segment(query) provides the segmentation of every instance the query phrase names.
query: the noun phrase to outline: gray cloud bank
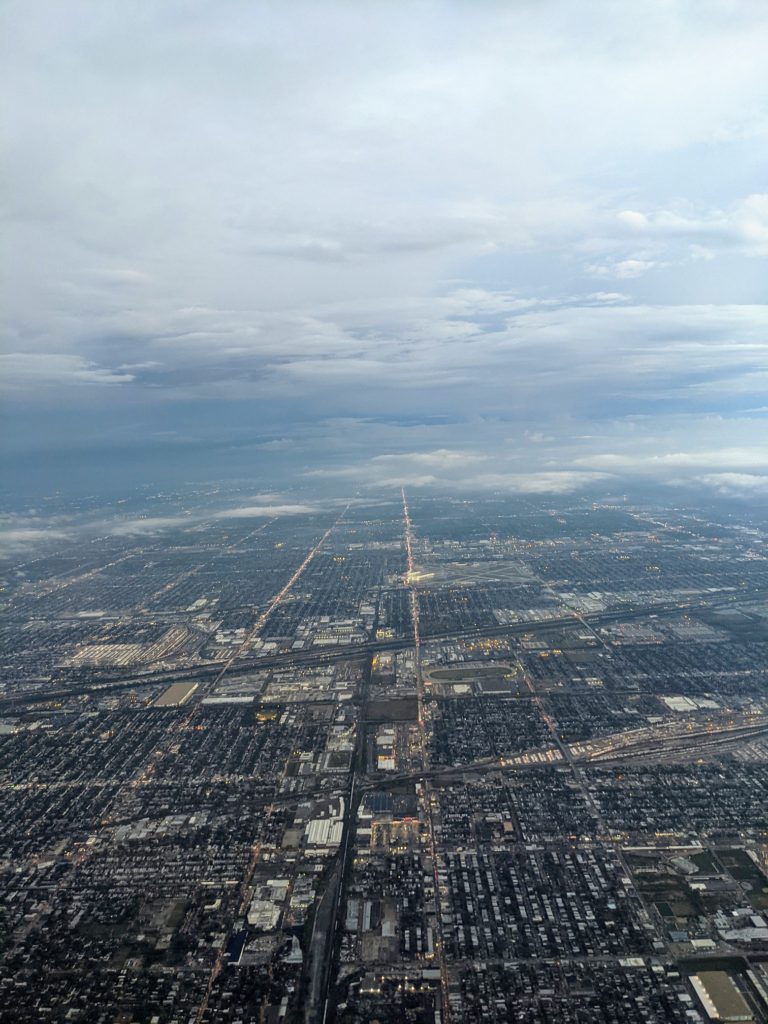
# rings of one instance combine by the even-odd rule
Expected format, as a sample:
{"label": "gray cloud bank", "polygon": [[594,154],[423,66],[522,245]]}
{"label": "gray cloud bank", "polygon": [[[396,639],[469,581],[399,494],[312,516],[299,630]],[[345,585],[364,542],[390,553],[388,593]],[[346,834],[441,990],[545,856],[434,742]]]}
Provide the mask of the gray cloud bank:
{"label": "gray cloud bank", "polygon": [[148,458],[186,446],[219,470],[209,445],[232,443],[258,454],[260,471],[346,487],[398,484],[562,492],[612,479],[683,481],[724,495],[764,493],[768,354],[768,195],[763,173],[768,150],[768,8],[757,2],[649,0],[639,19],[633,5],[458,3],[389,4],[204,2],[135,5],[35,0],[4,5],[3,86],[11,111],[2,213],[9,250],[0,376],[8,453],[132,446]]}

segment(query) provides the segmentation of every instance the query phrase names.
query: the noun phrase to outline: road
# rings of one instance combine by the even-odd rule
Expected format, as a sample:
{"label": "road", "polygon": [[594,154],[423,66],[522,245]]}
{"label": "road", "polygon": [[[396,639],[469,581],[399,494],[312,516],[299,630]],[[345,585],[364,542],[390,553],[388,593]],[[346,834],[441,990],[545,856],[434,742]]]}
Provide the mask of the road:
{"label": "road", "polygon": [[315,918],[304,978],[307,989],[305,1009],[305,1024],[325,1024],[332,1011],[332,989],[337,941],[341,926],[341,910],[346,884],[351,872],[357,814],[357,801],[361,789],[359,781],[365,773],[365,724],[371,672],[370,658],[363,677],[358,700],[358,726],[349,785],[345,795],[346,813],[338,860],[329,879]]}
{"label": "road", "polygon": [[407,569],[406,582],[409,587],[417,690],[417,718],[422,771],[420,778],[425,815],[426,838],[432,863],[435,913],[434,947],[440,972],[441,986],[440,1021],[450,1022],[449,984],[448,971],[443,942],[443,928],[440,884],[438,871],[439,855],[436,838],[433,801],[430,783],[427,776],[429,763],[424,701],[424,685],[421,655],[421,643],[418,596],[414,583],[416,575],[413,551],[413,529],[404,488],[402,494],[404,531],[404,540],[407,558]]}
{"label": "road", "polygon": [[[104,674],[80,685],[13,694],[0,701],[0,714],[18,713],[20,705],[46,703],[91,693],[107,693],[193,678],[197,681],[208,680],[211,685],[226,672],[231,676],[241,672],[275,668],[290,669],[330,663],[413,647],[413,635],[385,640],[373,640],[360,644],[251,658],[232,658],[225,662],[207,662],[142,674],[136,671]],[[729,595],[726,599],[684,604],[671,602],[577,616],[573,613],[553,619],[504,625],[491,625],[474,629],[420,636],[420,644],[478,639],[501,636],[541,635],[571,627],[577,622],[591,629],[614,622],[627,622],[652,615],[661,617],[683,611],[689,614],[726,606],[737,600],[757,599],[761,595],[768,596],[762,591]]]}
{"label": "road", "polygon": [[336,923],[342,890],[342,858],[335,864],[327,881],[325,890],[317,906],[312,933],[307,954],[307,983],[308,987],[304,1009],[305,1024],[320,1024],[326,1020],[328,1009],[328,993],[332,961],[333,938],[336,930]]}

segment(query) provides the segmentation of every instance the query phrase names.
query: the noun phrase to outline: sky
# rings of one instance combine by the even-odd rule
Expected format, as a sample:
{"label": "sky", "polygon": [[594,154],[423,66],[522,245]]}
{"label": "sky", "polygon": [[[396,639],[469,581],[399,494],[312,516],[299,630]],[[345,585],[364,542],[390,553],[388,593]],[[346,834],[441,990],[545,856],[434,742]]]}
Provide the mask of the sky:
{"label": "sky", "polygon": [[389,488],[547,494],[652,487],[747,499],[768,496],[768,9],[763,0],[565,0],[437,1],[199,0],[7,0],[2,4],[3,184],[2,448],[8,489],[116,486],[159,480],[207,480],[221,475],[349,493]]}

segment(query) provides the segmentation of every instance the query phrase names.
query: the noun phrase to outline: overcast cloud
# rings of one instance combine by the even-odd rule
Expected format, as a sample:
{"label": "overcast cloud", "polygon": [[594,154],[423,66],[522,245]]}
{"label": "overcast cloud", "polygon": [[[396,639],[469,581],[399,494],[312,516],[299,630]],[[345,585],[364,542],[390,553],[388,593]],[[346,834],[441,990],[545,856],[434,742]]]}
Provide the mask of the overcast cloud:
{"label": "overcast cloud", "polygon": [[0,382],[8,456],[58,452],[68,459],[93,449],[134,452],[134,472],[160,473],[183,452],[195,452],[201,474],[254,469],[266,487],[273,473],[348,490],[400,485],[559,493],[634,480],[699,486],[725,496],[768,493],[768,74],[768,5],[757,0],[647,0],[643,3],[479,2],[149,2],[27,0],[3,4],[3,90],[7,103],[3,212],[7,254]]}

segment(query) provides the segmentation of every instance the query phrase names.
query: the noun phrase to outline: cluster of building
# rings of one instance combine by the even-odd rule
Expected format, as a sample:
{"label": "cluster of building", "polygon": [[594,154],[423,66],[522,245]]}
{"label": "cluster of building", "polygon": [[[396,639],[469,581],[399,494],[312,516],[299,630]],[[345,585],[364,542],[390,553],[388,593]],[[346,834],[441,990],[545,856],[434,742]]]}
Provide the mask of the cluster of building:
{"label": "cluster of building", "polygon": [[766,525],[682,511],[549,500],[423,498],[406,511],[398,500],[283,519],[183,521],[167,532],[101,537],[11,568],[6,575],[0,716],[0,1020],[95,1024],[296,1024],[300,1022],[449,1024],[494,1021],[694,1024],[707,1020],[768,1021],[768,603]]}

